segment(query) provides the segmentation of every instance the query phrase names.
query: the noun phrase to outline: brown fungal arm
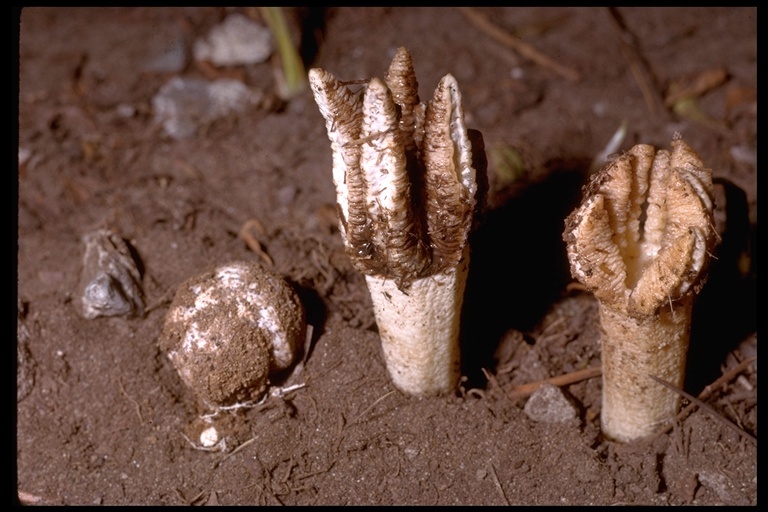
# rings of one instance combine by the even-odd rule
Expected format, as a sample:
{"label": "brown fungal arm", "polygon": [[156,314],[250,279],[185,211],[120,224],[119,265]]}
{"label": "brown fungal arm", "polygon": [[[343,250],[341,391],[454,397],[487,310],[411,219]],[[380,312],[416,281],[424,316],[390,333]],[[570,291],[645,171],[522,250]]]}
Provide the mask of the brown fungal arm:
{"label": "brown fungal arm", "polygon": [[665,150],[655,151],[651,146],[638,145],[606,166],[585,188],[585,198],[581,206],[568,217],[564,234],[573,275],[584,284],[600,299],[633,314],[648,314],[667,302],[679,299],[692,288],[700,287],[706,277],[706,268],[716,240],[712,210],[712,173],[700,166],[701,161],[680,138],[675,137],[671,153]]}
{"label": "brown fungal arm", "polygon": [[[442,272],[455,266],[462,257],[477,206],[483,202],[477,199],[477,175],[484,175],[485,169],[476,169],[474,165],[486,163],[483,158],[473,156],[473,145],[464,122],[459,89],[454,77],[448,74],[441,80],[431,101],[421,104],[416,90],[418,85],[408,51],[400,47],[386,73],[386,80],[374,78],[368,82],[360,103],[330,73],[317,69],[310,70],[310,80],[315,98],[324,117],[334,156],[334,176],[340,213],[340,221],[347,250],[356,268],[367,275],[379,275],[395,280],[406,290],[413,280]],[[472,139],[482,153],[482,140],[479,132],[473,132]]]}
{"label": "brown fungal arm", "polygon": [[385,75],[386,84],[392,94],[394,102],[400,109],[399,128],[402,134],[403,144],[406,152],[412,153],[415,149],[414,132],[418,129],[420,130],[423,123],[423,113],[419,107],[418,84],[410,54],[405,48],[399,47]]}
{"label": "brown fungal arm", "polygon": [[406,152],[403,143],[404,134],[400,129],[400,118],[391,92],[382,80],[375,78],[370,81],[364,98],[362,135],[366,142],[362,146],[360,167],[363,171],[367,189],[365,200],[366,216],[370,226],[369,242],[374,254],[370,254],[372,266],[368,269],[399,277],[413,275],[419,271],[420,260],[424,260],[417,228],[414,222],[415,211],[411,204],[411,186],[408,173]]}

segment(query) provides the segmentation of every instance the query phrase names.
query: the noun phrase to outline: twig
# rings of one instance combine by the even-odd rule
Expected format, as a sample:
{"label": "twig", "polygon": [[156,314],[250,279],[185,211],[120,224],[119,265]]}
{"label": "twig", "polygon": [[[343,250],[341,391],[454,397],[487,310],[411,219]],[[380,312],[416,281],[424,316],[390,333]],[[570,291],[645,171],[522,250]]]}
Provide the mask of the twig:
{"label": "twig", "polygon": [[511,48],[524,58],[536,64],[549,69],[569,80],[574,81],[578,81],[580,77],[579,73],[573,69],[556,62],[536,49],[532,46],[525,43],[513,35],[499,27],[489,20],[481,13],[474,8],[470,7],[458,7],[459,11],[476,27],[486,33],[493,39]]}
{"label": "twig", "polygon": [[300,475],[296,475],[295,480],[303,480],[320,474],[329,472],[334,466],[337,461],[338,460],[334,460],[325,468]]}
{"label": "twig", "polygon": [[202,499],[206,491],[207,490],[201,490],[195,497],[188,501],[188,505],[192,505]]}
{"label": "twig", "polygon": [[43,498],[26,492],[18,489],[18,495],[21,506],[22,505],[28,506],[41,504],[43,502]]}
{"label": "twig", "polygon": [[666,108],[673,108],[676,103],[689,99],[695,99],[720,86],[726,82],[728,78],[728,73],[725,67],[721,66],[716,67],[697,72],[693,75],[686,75],[671,82],[666,91],[664,101]]}
{"label": "twig", "polygon": [[212,469],[214,469],[226,460],[234,455],[243,449],[247,446],[253,443],[257,438],[257,436],[255,436],[250,439],[244,442],[237,447],[230,453],[223,457],[219,461],[215,462]]}
{"label": "twig", "polygon": [[602,375],[602,371],[601,367],[589,367],[584,369],[561,375],[547,379],[515,386],[507,391],[507,395],[511,398],[520,398],[531,394],[543,385],[548,383],[557,386],[564,386],[576,383],[588,379]]}
{"label": "twig", "polygon": [[715,390],[748,368],[757,358],[757,356],[751,356],[746,359],[724,374],[711,384],[705,387],[703,391],[699,394],[698,399],[704,400],[710,397]]}
{"label": "twig", "polygon": [[588,292],[590,291],[586,286],[581,283],[577,281],[569,282],[566,286],[566,291],[570,293],[573,292]]}
{"label": "twig", "polygon": [[545,333],[551,330],[553,326],[559,325],[565,321],[564,317],[561,316],[546,326],[541,332],[538,337],[537,342],[541,342],[541,341],[544,337],[544,333]]}
{"label": "twig", "polygon": [[145,309],[144,314],[146,315],[155,310],[163,306],[172,302],[172,294],[174,294],[176,290],[175,289],[171,289],[162,297],[156,302],[150,305]]}
{"label": "twig", "polygon": [[[714,392],[717,389],[743,371],[755,361],[758,356],[753,356],[746,359],[724,374],[712,383],[706,386],[702,392],[698,396],[699,400],[705,400],[711,396]],[[676,416],[675,421],[681,421],[698,405],[693,402],[687,406]],[[665,432],[672,428],[671,424],[662,432]]]}
{"label": "twig", "polygon": [[706,403],[684,391],[661,379],[653,375],[649,375],[650,378],[667,388],[687,399],[710,414],[715,419],[736,432],[740,435],[746,438],[756,445],[758,440],[753,436],[722,416],[712,407]]}
{"label": "twig", "polygon": [[118,382],[120,389],[123,394],[134,406],[138,417],[140,421],[140,423],[144,424],[144,421],[141,412],[139,403],[128,394],[123,385],[122,380],[119,376]]}
{"label": "twig", "polygon": [[384,395],[375,400],[375,401],[358,415],[352,422],[352,424],[356,423],[362,416],[370,410],[376,405],[383,400],[395,392],[396,391],[392,390]]}
{"label": "twig", "polygon": [[491,469],[491,473],[493,477],[495,485],[499,491],[506,505],[509,506],[510,504],[508,499],[499,480],[495,468],[489,461],[488,465]]}
{"label": "twig", "polygon": [[264,226],[258,219],[253,218],[245,222],[238,233],[239,238],[241,238],[251,250],[257,254],[269,266],[274,266],[274,262],[270,256],[264,250],[259,240],[252,234],[252,229],[261,235],[265,235],[266,233]]}
{"label": "twig", "polygon": [[622,17],[617,8],[613,7],[608,7],[609,17],[611,19],[613,27],[616,29],[621,49],[628,62],[631,71],[640,88],[645,101],[652,115],[657,116],[665,112],[662,98],[653,75],[647,63],[636,48],[639,46],[636,39],[626,26]]}
{"label": "twig", "polygon": [[493,388],[502,389],[502,387],[498,381],[498,380],[495,375],[494,375],[484,368],[480,368],[488,381],[493,387]]}
{"label": "twig", "polygon": [[625,139],[627,131],[627,121],[623,120],[619,127],[602,151],[596,155],[590,166],[590,172],[593,173],[603,166],[609,159],[610,155],[616,153]]}

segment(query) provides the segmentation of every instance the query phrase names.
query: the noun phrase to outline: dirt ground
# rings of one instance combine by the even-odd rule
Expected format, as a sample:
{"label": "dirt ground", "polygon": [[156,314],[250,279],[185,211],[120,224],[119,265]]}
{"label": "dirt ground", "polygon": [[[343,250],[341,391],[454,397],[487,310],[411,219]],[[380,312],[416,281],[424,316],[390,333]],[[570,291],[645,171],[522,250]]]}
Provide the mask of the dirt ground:
{"label": "dirt ground", "polygon": [[[411,398],[395,390],[387,374],[365,281],[345,255],[335,216],[330,143],[309,87],[284,102],[277,95],[278,52],[260,64],[218,65],[193,59],[193,43],[235,11],[261,23],[261,9],[189,8],[28,8],[19,13],[19,90],[17,396],[17,496],[21,503],[39,505],[249,505],[614,505],[753,505],[757,503],[756,162],[757,8],[478,8],[379,8],[285,9],[290,31],[308,67],[321,67],[348,81],[382,76],[398,46],[410,49],[423,98],[429,98],[442,75],[453,73],[463,93],[467,124],[483,132],[489,164],[489,205],[471,241],[472,259],[462,324],[462,385],[454,397]],[[655,437],[624,445],[602,438],[599,425],[601,380],[594,375],[560,387],[578,414],[564,422],[537,421],[527,414],[520,385],[600,367],[596,301],[572,282],[562,237],[564,219],[578,203],[591,166],[624,122],[627,134],[613,154],[643,142],[667,149],[675,131],[704,159],[717,181],[717,215],[722,241],[695,311],[685,392],[702,397],[709,410],[694,404]],[[169,304],[181,282],[213,266],[235,260],[268,262],[300,292],[313,334],[301,368],[272,382],[281,389],[258,406],[219,414],[214,420],[226,437],[216,450],[201,450],[190,439],[205,413],[157,344]],[[86,234],[108,227],[129,245],[146,306],[140,315],[84,318],[80,310]],[[198,116],[189,135],[174,137],[157,121],[155,97],[170,80],[175,78],[238,79],[257,99],[242,109],[212,117]]]}

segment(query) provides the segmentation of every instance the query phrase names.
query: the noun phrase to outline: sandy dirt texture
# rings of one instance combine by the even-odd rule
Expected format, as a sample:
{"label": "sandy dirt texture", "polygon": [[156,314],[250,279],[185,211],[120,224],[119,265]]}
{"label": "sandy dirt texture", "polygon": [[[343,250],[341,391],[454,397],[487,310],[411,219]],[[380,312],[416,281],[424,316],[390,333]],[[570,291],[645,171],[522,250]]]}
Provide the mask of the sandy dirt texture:
{"label": "sandy dirt texture", "polygon": [[[339,234],[327,130],[308,87],[287,99],[280,97],[278,49],[260,63],[220,64],[195,59],[194,44],[235,12],[263,26],[261,8],[25,8],[19,12],[16,480],[15,499],[31,505],[753,505],[757,503],[757,178],[757,9],[753,7],[701,8],[283,8],[290,34],[308,69],[321,66],[358,91],[366,78],[382,77],[397,47],[406,46],[412,56],[422,98],[429,99],[442,75],[453,73],[463,94],[467,126],[483,132],[488,160],[488,205],[470,239],[472,256],[462,318],[462,383],[453,396],[412,398],[394,389],[388,376],[364,277],[352,267]],[[685,391],[700,402],[683,399],[683,411],[650,439],[624,444],[605,439],[600,430],[601,388],[597,301],[571,278],[562,235],[566,216],[581,202],[581,189],[605,149],[618,154],[641,142],[666,149],[677,131],[714,172],[719,243],[708,281],[695,305]],[[292,284],[304,304],[311,336],[294,367],[271,378],[271,394],[259,405],[211,414],[185,385],[158,343],[170,302],[181,283],[220,264],[245,260],[265,264]],[[86,318],[81,310],[84,274],[93,271],[84,237],[101,229],[114,233],[126,247],[99,246],[119,264],[136,265],[138,298],[122,297],[125,314]],[[189,133],[172,133],[158,119],[158,94],[175,80],[236,81],[250,100],[222,113],[191,113]],[[538,395],[538,409],[559,408],[549,415],[526,406],[535,383],[557,377],[554,393]],[[196,442],[212,421],[221,436],[211,447]],[[627,131],[616,148],[608,145],[623,124]]]}

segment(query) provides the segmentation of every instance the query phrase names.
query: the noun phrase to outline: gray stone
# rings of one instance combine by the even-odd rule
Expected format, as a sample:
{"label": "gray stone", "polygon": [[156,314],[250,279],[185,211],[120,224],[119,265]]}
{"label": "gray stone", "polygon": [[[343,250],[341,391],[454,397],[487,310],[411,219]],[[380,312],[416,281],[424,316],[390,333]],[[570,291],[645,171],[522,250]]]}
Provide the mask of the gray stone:
{"label": "gray stone", "polygon": [[206,38],[197,40],[194,47],[194,55],[196,60],[207,60],[217,66],[243,65],[263,62],[273,53],[272,36],[271,31],[266,27],[253,21],[242,14],[236,13],[230,15],[220,24],[213,27]]}
{"label": "gray stone", "polygon": [[549,423],[566,422],[577,418],[577,411],[575,407],[567,398],[559,387],[551,384],[544,384],[534,392],[524,406],[524,411],[528,417],[535,421]]}

